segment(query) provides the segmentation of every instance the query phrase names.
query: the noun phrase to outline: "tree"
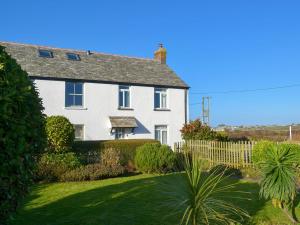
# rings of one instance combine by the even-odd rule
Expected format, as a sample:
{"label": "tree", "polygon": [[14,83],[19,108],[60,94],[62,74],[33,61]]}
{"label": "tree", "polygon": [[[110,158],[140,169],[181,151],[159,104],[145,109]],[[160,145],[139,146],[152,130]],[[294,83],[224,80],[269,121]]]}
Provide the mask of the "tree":
{"label": "tree", "polygon": [[207,125],[201,123],[200,119],[195,119],[197,120],[192,121],[189,123],[184,125],[181,131],[182,138],[185,140],[192,140],[190,139],[199,140],[221,140],[219,141],[227,140],[227,136],[224,134],[220,134],[215,131],[210,127]]}
{"label": "tree", "polygon": [[[260,186],[260,196],[266,199],[272,199],[272,202],[275,207],[279,207],[288,217],[292,223],[297,224],[297,219],[293,213],[294,205],[293,205],[297,191],[296,181],[297,167],[299,163],[299,158],[300,146],[293,144],[275,144],[265,143],[260,146],[265,146],[264,151],[260,152],[261,159],[259,160],[256,159],[256,163],[262,172],[263,176]],[[292,212],[290,213],[290,209]]]}
{"label": "tree", "polygon": [[46,130],[48,145],[48,147],[50,151],[59,153],[69,151],[74,141],[75,135],[75,131],[73,126],[67,118],[63,116],[51,116],[46,118]]}
{"label": "tree", "polygon": [[169,211],[173,214],[182,214],[180,225],[199,225],[206,224],[204,225],[215,224],[213,225],[222,224],[241,224],[237,222],[243,221],[244,217],[249,217],[248,213],[230,202],[226,201],[225,196],[230,193],[230,198],[243,198],[235,188],[235,184],[227,181],[228,176],[225,176],[226,169],[221,171],[217,169],[214,170],[209,173],[203,171],[202,166],[203,162],[197,153],[193,152],[184,152],[184,161],[185,173],[176,181],[176,185],[172,184],[167,184],[167,186],[160,189],[165,193],[167,205],[165,206],[173,208]]}
{"label": "tree", "polygon": [[29,78],[27,73],[21,69],[17,62],[13,59],[5,52],[4,47],[0,46],[0,137],[0,212],[1,224],[5,224],[8,219],[16,209],[23,196],[27,193],[29,185],[32,183],[33,174],[36,163],[36,155],[43,151],[46,141],[44,129],[44,115],[42,114],[43,106],[34,85]]}

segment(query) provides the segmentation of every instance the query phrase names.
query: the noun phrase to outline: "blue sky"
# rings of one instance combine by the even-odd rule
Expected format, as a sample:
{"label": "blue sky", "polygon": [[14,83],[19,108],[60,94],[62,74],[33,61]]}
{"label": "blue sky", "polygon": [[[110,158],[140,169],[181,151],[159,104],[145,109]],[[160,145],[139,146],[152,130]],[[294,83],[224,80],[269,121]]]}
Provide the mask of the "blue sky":
{"label": "blue sky", "polygon": [[[277,124],[300,123],[300,86],[266,91],[224,94],[215,94],[210,92],[265,88],[296,84],[300,84],[300,1],[252,0],[200,0],[196,1],[156,0],[143,1],[139,0],[75,1],[54,0],[48,1],[19,1],[12,0],[1,2],[0,20],[2,21],[0,32],[0,40],[46,45],[58,47],[86,49],[110,53],[144,57],[152,57],[158,43],[163,42],[168,51],[167,63],[191,86],[190,103],[200,103],[202,95],[197,95],[192,93],[209,92],[211,97],[211,120],[213,125],[222,123],[229,124]],[[190,118],[200,117],[201,105],[190,105]]]}

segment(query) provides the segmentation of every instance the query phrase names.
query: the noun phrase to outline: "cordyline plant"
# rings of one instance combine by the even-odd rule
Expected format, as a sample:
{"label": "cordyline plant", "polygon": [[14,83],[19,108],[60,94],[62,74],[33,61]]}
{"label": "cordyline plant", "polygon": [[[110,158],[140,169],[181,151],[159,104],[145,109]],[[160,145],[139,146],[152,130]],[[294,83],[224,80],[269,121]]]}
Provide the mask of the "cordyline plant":
{"label": "cordyline plant", "polygon": [[272,199],[272,202],[275,207],[279,207],[286,214],[293,224],[297,224],[297,219],[294,213],[294,202],[297,192],[296,180],[297,166],[299,163],[299,158],[300,146],[292,144],[275,144],[271,145],[269,144],[265,150],[261,161],[258,161],[257,164],[262,172],[263,176],[260,186],[260,196],[266,199]]}
{"label": "cordyline plant", "polygon": [[181,218],[180,225],[200,225],[204,224],[206,225],[213,224],[211,225],[226,224],[239,224],[245,217],[249,217],[247,212],[231,203],[225,200],[226,196],[231,198],[246,198],[241,197],[241,193],[246,194],[235,189],[235,184],[227,180],[228,176],[225,176],[225,171],[214,170],[209,173],[202,171],[202,161],[197,153],[184,153],[184,159],[185,172],[181,177],[182,179],[178,180],[176,186],[169,187],[165,189],[165,194],[168,199],[165,204],[173,209],[173,214],[182,215]]}

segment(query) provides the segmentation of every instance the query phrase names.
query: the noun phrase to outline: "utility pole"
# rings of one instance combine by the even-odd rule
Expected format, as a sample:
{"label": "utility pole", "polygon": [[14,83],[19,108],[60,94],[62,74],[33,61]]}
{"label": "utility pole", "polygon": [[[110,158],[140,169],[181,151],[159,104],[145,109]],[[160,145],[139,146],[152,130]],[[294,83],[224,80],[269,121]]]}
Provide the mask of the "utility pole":
{"label": "utility pole", "polygon": [[209,125],[210,123],[210,98],[212,97],[204,96],[202,98],[202,123],[206,125]]}

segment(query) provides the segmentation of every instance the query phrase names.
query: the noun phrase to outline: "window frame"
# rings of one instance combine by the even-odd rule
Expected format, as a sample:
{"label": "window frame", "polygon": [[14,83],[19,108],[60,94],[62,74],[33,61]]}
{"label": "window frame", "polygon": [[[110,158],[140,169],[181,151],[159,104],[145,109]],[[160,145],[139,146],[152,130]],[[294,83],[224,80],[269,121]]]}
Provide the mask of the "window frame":
{"label": "window frame", "polygon": [[[157,110],[163,109],[161,110],[168,109],[168,89],[166,88],[156,88],[158,87],[154,88],[154,109],[159,109]],[[159,105],[157,108],[156,99],[156,94],[159,94]],[[163,100],[162,100],[164,96],[165,101],[165,106],[163,106]]]}
{"label": "window frame", "polygon": [[[65,81],[65,107],[68,108],[84,108],[84,84],[83,82],[73,81]],[[68,93],[67,86],[68,83],[72,83],[73,85],[73,91],[72,93]],[[82,93],[76,93],[76,84],[81,84],[82,86]],[[73,98],[72,104],[70,105],[67,104],[67,98],[68,96],[72,96]],[[74,104],[76,103],[76,96],[81,96],[81,105],[77,104],[79,105]]]}
{"label": "window frame", "polygon": [[[154,130],[154,139],[158,141],[160,141],[161,144],[165,144],[167,145],[168,143],[169,138],[168,135],[169,137],[168,125],[155,125]],[[166,132],[166,142],[164,143],[163,142],[163,132]],[[159,133],[159,138],[157,138],[157,130]]]}
{"label": "window frame", "polygon": [[[119,109],[130,109],[131,107],[131,86],[127,85],[119,85],[118,92],[118,105]],[[128,92],[128,106],[125,105],[126,92]],[[120,94],[122,95],[122,101],[123,105],[121,105]]]}
{"label": "window frame", "polygon": [[[115,128],[115,140],[125,139],[126,133],[126,128]],[[120,136],[118,135],[121,134]]]}
{"label": "window frame", "polygon": [[[80,54],[69,52],[67,52],[66,55],[67,59],[71,61],[81,61],[81,59],[79,55]],[[75,59],[73,58],[68,57],[72,55],[75,56]]]}
{"label": "window frame", "polygon": [[[74,140],[77,141],[84,140],[85,138],[85,128],[84,124],[73,124],[75,137]],[[80,126],[82,127],[82,137],[76,137],[76,125],[77,127]]]}
{"label": "window frame", "polygon": [[[38,53],[39,57],[44,58],[53,58],[53,52],[51,50],[43,49],[38,49]],[[43,55],[42,52],[47,53],[45,52],[49,53],[48,57],[47,55]]]}

